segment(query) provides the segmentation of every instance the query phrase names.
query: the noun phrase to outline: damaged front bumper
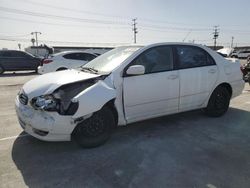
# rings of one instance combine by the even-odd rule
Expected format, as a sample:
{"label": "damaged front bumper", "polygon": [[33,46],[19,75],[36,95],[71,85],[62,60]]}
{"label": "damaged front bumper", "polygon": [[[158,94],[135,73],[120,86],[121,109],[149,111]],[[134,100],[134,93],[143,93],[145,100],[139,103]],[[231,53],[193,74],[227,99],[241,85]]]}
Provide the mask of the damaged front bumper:
{"label": "damaged front bumper", "polygon": [[71,134],[74,129],[76,125],[76,123],[72,120],[72,116],[63,116],[59,114],[56,112],[48,112],[39,110],[35,110],[34,108],[27,104],[27,105],[20,103],[18,96],[15,101],[16,112],[18,117],[19,122],[24,131],[33,136],[41,140],[48,141],[70,141],[71,139]]}

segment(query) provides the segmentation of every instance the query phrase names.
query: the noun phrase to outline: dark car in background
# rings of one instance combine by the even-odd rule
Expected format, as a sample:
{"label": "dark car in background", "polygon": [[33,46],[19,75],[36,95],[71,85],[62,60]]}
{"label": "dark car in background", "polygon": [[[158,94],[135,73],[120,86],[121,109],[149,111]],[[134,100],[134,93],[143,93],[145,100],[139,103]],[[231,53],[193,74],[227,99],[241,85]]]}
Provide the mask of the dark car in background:
{"label": "dark car in background", "polygon": [[38,66],[41,64],[42,59],[40,58],[38,58],[30,54],[23,51],[11,50],[0,50],[0,74],[2,74],[6,71],[15,71],[32,70],[37,71]]}

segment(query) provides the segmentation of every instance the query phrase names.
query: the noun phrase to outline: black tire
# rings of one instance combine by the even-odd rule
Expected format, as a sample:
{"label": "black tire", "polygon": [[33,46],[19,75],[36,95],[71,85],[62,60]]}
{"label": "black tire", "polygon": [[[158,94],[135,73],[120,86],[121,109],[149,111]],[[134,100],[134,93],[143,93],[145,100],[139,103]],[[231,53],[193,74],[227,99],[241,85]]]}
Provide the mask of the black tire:
{"label": "black tire", "polygon": [[105,143],[110,137],[115,126],[115,120],[112,112],[110,108],[106,107],[105,107],[100,110],[100,111],[96,112],[89,118],[82,122],[77,125],[72,134],[73,139],[81,146],[87,148],[91,148],[99,146]]}
{"label": "black tire", "polygon": [[0,67],[0,74],[3,74],[4,73],[4,69],[1,65]]}
{"label": "black tire", "polygon": [[210,97],[207,107],[204,110],[207,115],[213,117],[219,117],[225,114],[229,108],[230,100],[231,97],[229,92],[226,87],[218,86],[213,92],[211,96]]}
{"label": "black tire", "polygon": [[55,71],[58,71],[67,70],[67,68],[63,67],[59,68]]}

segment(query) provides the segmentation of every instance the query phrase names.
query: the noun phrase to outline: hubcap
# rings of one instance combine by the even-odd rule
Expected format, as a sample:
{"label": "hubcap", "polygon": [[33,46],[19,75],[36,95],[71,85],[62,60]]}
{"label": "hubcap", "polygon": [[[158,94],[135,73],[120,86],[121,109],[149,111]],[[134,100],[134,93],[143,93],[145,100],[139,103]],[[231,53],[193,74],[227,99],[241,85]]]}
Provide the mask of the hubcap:
{"label": "hubcap", "polygon": [[105,128],[104,119],[100,116],[96,114],[95,113],[95,117],[91,118],[90,118],[85,122],[86,123],[79,128],[81,128],[81,132],[87,136],[94,137],[95,137],[101,134],[105,131]]}
{"label": "hubcap", "polygon": [[226,104],[225,96],[223,94],[219,93],[216,95],[215,105],[217,109],[221,109],[220,110],[225,108]]}

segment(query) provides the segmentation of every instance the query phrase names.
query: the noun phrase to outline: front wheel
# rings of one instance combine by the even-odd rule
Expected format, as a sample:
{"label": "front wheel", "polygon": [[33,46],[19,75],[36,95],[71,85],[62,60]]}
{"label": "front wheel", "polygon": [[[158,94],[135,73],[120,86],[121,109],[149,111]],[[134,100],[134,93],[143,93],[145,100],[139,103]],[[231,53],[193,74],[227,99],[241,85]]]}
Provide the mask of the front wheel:
{"label": "front wheel", "polygon": [[229,108],[230,100],[231,97],[229,91],[224,87],[220,86],[215,89],[210,97],[207,107],[204,110],[207,115],[213,117],[218,117],[224,115],[228,109]]}
{"label": "front wheel", "polygon": [[115,120],[112,112],[109,107],[105,107],[100,110],[100,111],[96,112],[89,118],[78,124],[72,134],[73,138],[77,143],[83,147],[88,148],[96,147],[103,144],[110,138],[112,131],[115,126]]}

